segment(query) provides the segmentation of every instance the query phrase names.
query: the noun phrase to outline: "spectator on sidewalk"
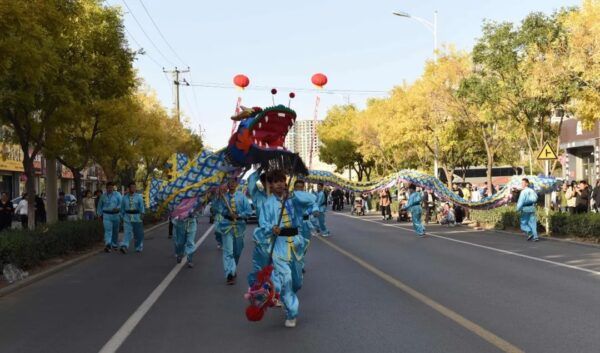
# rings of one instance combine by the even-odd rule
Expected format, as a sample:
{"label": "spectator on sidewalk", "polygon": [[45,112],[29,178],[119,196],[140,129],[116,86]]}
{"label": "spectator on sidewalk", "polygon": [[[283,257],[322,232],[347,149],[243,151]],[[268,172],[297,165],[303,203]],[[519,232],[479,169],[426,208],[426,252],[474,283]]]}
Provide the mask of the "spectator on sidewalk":
{"label": "spectator on sidewalk", "polygon": [[380,200],[380,207],[383,218],[383,220],[388,220],[392,218],[391,215],[391,197],[390,193],[388,189],[384,189],[379,192]]}
{"label": "spectator on sidewalk", "polygon": [[600,180],[597,180],[596,183],[595,187],[593,189],[591,197],[594,203],[593,206],[595,212],[598,212],[598,210],[600,207]]}
{"label": "spectator on sidewalk", "polygon": [[42,224],[46,223],[46,210],[44,198],[42,193],[42,195],[36,195],[35,200],[35,215],[36,225],[38,224]]}
{"label": "spectator on sidewalk", "polygon": [[96,207],[94,197],[93,199],[92,194],[89,190],[85,192],[83,200],[83,214],[84,220],[93,220],[95,217],[96,211]]}
{"label": "spectator on sidewalk", "polygon": [[5,229],[11,229],[12,225],[12,220],[14,212],[14,208],[12,203],[9,197],[7,192],[2,192],[0,198],[0,232]]}
{"label": "spectator on sidewalk", "polygon": [[590,199],[590,192],[588,184],[585,180],[581,180],[578,185],[576,189],[576,200],[575,213],[586,213],[589,211]]}
{"label": "spectator on sidewalk", "polygon": [[65,193],[63,192],[59,192],[59,196],[57,202],[58,220],[61,221],[66,221],[68,216],[68,212],[67,203],[65,197]]}
{"label": "spectator on sidewalk", "polygon": [[561,189],[558,196],[559,198],[559,204],[560,212],[565,213],[567,212],[567,195],[566,195],[568,187],[567,183],[566,182],[562,184]]}
{"label": "spectator on sidewalk", "polygon": [[567,188],[565,196],[566,196],[567,204],[567,212],[571,214],[575,213],[576,201],[576,185],[575,181],[572,181],[570,185]]}
{"label": "spectator on sidewalk", "polygon": [[23,193],[21,201],[18,204],[15,210],[15,214],[18,215],[20,221],[22,226],[22,229],[27,229],[28,225],[28,208],[27,193]]}

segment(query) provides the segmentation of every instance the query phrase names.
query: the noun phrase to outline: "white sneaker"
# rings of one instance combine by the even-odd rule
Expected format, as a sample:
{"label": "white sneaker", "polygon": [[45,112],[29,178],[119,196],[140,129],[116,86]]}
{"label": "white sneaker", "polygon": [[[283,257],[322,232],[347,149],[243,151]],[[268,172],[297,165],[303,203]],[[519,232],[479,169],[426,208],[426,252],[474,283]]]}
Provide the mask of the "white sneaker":
{"label": "white sneaker", "polygon": [[296,319],[290,319],[286,320],[284,325],[285,325],[286,328],[295,328],[296,326]]}

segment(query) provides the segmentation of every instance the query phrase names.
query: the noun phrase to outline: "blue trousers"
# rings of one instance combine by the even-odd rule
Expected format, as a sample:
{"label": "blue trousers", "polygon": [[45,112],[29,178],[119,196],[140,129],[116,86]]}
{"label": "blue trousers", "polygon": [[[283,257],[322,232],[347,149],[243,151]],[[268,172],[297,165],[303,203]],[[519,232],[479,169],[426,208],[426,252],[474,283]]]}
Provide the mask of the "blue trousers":
{"label": "blue trousers", "polygon": [[106,213],[103,217],[104,235],[104,240],[105,246],[109,246],[116,247],[118,246],[118,237],[119,231],[120,219],[118,215],[106,215]]}
{"label": "blue trousers", "polygon": [[529,236],[533,236],[534,240],[538,238],[537,229],[537,218],[535,212],[522,212],[520,216],[520,228]]}
{"label": "blue trousers", "polygon": [[[270,256],[271,244],[256,243],[253,251],[252,260],[252,268],[251,272],[247,277],[248,285],[252,286],[256,280],[256,275],[258,271],[259,271],[270,263]],[[281,286],[279,279],[279,277],[272,273],[271,279],[276,289],[279,290]]]}
{"label": "blue trousers", "polygon": [[192,262],[192,258],[195,251],[195,240],[197,229],[197,223],[194,219],[193,221],[182,222],[178,222],[175,228],[175,235],[173,238],[175,252],[176,256],[181,256],[182,258],[185,253],[187,257],[188,262]]}
{"label": "blue trousers", "polygon": [[143,223],[141,222],[133,222],[125,221],[123,225],[124,225],[124,236],[122,241],[120,245],[122,247],[129,248],[130,242],[132,237],[134,238],[135,250],[141,252],[143,249],[143,242],[144,238]]}
{"label": "blue trousers", "polygon": [[236,271],[240,256],[244,247],[244,243],[243,232],[240,236],[235,236],[231,233],[227,232],[222,235],[223,244],[222,253],[225,276],[226,277],[231,274],[232,275],[236,275]]}
{"label": "blue trousers", "polygon": [[287,319],[294,319],[297,317],[299,310],[299,302],[296,292],[302,288],[303,281],[302,269],[304,265],[302,260],[298,260],[293,254],[290,260],[286,261],[278,257],[274,257],[273,262],[275,271],[274,276],[278,279],[274,284],[285,307]]}
{"label": "blue trousers", "polygon": [[320,212],[318,217],[317,218],[317,222],[313,222],[313,225],[314,223],[316,229],[323,235],[329,235],[330,232],[329,231],[326,226],[325,221],[325,214],[324,212]]}
{"label": "blue trousers", "polygon": [[222,237],[222,233],[219,228],[215,228],[215,239],[219,245],[222,245],[223,242]]}
{"label": "blue trousers", "polygon": [[416,234],[422,235],[425,233],[425,229],[422,223],[422,214],[420,209],[415,211],[411,211],[411,216],[414,230],[418,233]]}

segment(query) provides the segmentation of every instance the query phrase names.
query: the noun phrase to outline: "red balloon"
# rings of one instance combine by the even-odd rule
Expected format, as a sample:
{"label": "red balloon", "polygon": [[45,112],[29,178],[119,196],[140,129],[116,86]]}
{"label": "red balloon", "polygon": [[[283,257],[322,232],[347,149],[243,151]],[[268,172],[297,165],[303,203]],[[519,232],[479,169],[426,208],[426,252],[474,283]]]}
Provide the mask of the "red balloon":
{"label": "red balloon", "polygon": [[249,85],[250,81],[248,77],[242,74],[237,74],[233,79],[233,84],[242,89],[246,88]]}
{"label": "red balloon", "polygon": [[327,76],[321,73],[317,73],[312,76],[311,81],[314,85],[320,88],[321,88],[326,85],[328,81]]}

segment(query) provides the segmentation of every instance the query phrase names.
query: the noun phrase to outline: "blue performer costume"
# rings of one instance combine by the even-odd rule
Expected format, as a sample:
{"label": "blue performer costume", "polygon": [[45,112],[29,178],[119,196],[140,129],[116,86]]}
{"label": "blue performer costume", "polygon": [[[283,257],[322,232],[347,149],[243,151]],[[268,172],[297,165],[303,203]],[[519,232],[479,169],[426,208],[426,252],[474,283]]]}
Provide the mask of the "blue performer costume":
{"label": "blue performer costume", "polygon": [[325,213],[327,209],[327,202],[325,193],[322,189],[322,184],[319,185],[320,190],[317,191],[316,196],[316,203],[319,208],[319,213],[316,218],[317,222],[316,221],[315,227],[320,234],[325,237],[329,236],[330,233],[326,226],[325,221]]}
{"label": "blue performer costume", "polygon": [[123,219],[124,233],[124,237],[120,245],[121,252],[126,253],[129,247],[132,235],[134,239],[136,252],[141,252],[143,249],[144,234],[142,218],[145,212],[144,202],[141,194],[128,192],[123,198],[122,196],[121,209],[121,216]]}
{"label": "blue performer costume", "polygon": [[527,240],[538,241],[537,226],[537,221],[535,205],[538,199],[538,195],[533,189],[529,187],[529,183],[527,180],[527,184],[520,193],[517,204],[517,211],[521,211],[520,220],[520,227],[528,236]]}
{"label": "blue performer costume", "polygon": [[[237,264],[244,246],[244,234],[246,226],[245,218],[251,215],[252,211],[250,204],[246,196],[240,192],[230,192],[220,195],[215,204],[217,213],[221,219],[217,222],[216,229],[222,234],[223,248],[223,262],[225,275],[229,284],[233,284],[234,279],[237,275],[236,270]],[[234,222],[234,217],[237,218]]]}
{"label": "blue performer costume", "polygon": [[198,213],[192,213],[191,215],[183,219],[172,219],[175,230],[175,235],[173,239],[176,258],[177,263],[181,262],[184,255],[187,257],[187,266],[192,269],[193,265],[192,258],[196,249],[195,246],[195,239],[197,231],[197,221]]}
{"label": "blue performer costume", "polygon": [[[249,287],[256,281],[256,273],[269,264],[269,252],[271,245],[271,237],[266,236],[260,227],[255,227],[253,234],[253,239],[255,246],[252,256],[252,269],[247,278]],[[260,215],[264,204],[267,199],[267,192],[258,188],[257,183],[259,181],[261,173],[261,168],[250,175],[248,179],[248,192],[255,207],[257,219],[260,219]],[[263,187],[266,187],[266,178],[264,178]]]}
{"label": "blue performer costume", "polygon": [[414,185],[409,186],[410,194],[407,203],[402,208],[408,210],[411,214],[412,221],[414,229],[418,236],[424,236],[425,232],[425,229],[422,223],[422,211],[421,204],[422,198],[421,193],[416,191]]}
{"label": "blue performer costume", "polygon": [[97,208],[97,215],[103,219],[104,235],[105,251],[110,253],[111,247],[116,249],[118,245],[118,237],[120,221],[120,212],[122,196],[119,192],[112,190],[112,184],[107,184],[107,192],[101,195]]}
{"label": "blue performer costume", "polygon": [[[274,275],[277,279],[274,283],[286,310],[286,326],[291,327],[295,326],[295,320],[298,314],[299,303],[296,293],[302,286],[302,279],[303,257],[309,241],[299,233],[303,220],[303,215],[306,210],[318,211],[314,196],[304,192],[294,192],[290,198],[286,200],[281,220],[278,224],[282,206],[282,200],[274,195],[269,196],[265,202],[259,218],[259,226],[266,237],[275,237],[273,255]],[[274,236],[273,229],[276,225],[282,230],[278,236]]]}

